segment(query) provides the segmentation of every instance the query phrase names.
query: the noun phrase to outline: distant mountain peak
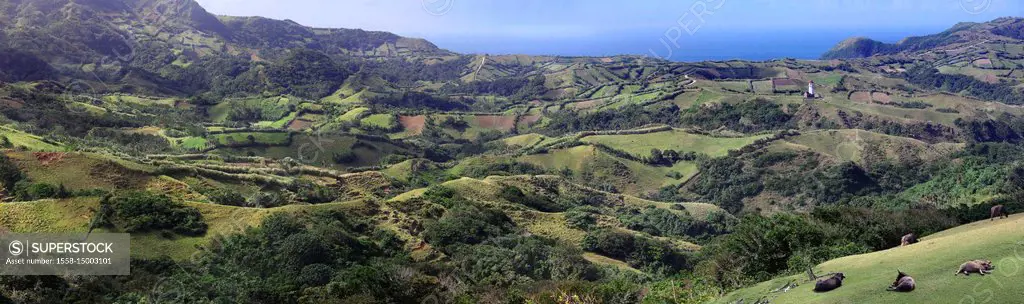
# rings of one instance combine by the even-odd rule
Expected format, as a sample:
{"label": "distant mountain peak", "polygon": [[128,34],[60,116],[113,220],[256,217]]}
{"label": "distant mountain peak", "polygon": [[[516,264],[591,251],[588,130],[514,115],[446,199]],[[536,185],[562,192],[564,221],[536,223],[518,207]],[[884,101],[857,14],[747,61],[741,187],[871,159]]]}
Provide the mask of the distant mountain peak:
{"label": "distant mountain peak", "polygon": [[863,58],[868,57],[883,52],[892,47],[892,45],[864,37],[852,37],[842,41],[822,56],[823,59]]}

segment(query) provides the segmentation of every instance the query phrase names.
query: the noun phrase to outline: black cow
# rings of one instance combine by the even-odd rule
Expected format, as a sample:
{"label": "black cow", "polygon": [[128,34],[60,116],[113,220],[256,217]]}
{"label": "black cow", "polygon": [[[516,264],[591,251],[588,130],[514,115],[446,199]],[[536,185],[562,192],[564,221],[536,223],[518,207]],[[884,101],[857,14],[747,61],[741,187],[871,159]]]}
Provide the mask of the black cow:
{"label": "black cow", "polygon": [[838,273],[829,278],[817,281],[815,285],[814,292],[826,292],[834,290],[842,286],[842,281],[847,277],[842,273]]}
{"label": "black cow", "polygon": [[997,206],[993,206],[990,210],[990,221],[994,220],[996,217],[1003,218],[1008,218],[1008,213],[1004,205],[995,205]]}
{"label": "black cow", "polygon": [[905,235],[901,238],[901,247],[916,243],[918,242],[918,240],[916,234],[912,233]]}

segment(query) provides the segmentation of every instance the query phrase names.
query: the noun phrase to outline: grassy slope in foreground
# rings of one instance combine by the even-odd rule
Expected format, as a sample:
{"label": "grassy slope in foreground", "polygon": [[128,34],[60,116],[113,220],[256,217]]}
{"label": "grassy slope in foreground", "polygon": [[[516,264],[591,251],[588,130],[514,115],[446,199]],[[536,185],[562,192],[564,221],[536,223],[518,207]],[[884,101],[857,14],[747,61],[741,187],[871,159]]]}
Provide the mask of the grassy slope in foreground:
{"label": "grassy slope in foreground", "polygon": [[[1024,297],[1024,285],[1020,284],[1024,274],[1024,214],[1017,214],[1008,219],[992,221],[983,221],[961,226],[929,236],[914,245],[861,255],[845,257],[826,262],[815,268],[816,273],[844,272],[847,277],[842,287],[832,292],[819,294],[812,292],[814,282],[809,282],[805,274],[779,278],[731,293],[715,303],[734,303],[742,298],[746,304],[765,295],[774,303],[1020,303]],[[973,275],[969,277],[953,275],[961,263],[973,259],[991,259],[997,268],[992,275],[984,276]],[[897,268],[913,276],[917,283],[917,289],[910,293],[896,293],[885,290],[894,281]],[[795,279],[800,286],[785,293],[768,293]]]}

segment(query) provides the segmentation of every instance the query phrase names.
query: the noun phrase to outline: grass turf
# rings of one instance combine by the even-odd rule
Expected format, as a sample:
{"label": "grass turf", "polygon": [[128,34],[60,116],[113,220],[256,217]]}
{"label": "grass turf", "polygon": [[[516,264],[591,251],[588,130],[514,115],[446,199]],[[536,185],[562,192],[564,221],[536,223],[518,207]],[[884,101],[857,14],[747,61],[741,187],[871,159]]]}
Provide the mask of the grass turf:
{"label": "grass turf", "polygon": [[[1018,284],[1024,277],[1024,214],[1017,214],[1008,219],[978,222],[954,228],[925,237],[918,244],[867,254],[845,257],[823,263],[815,268],[816,273],[843,272],[847,277],[840,289],[826,293],[812,293],[814,283],[809,281],[805,274],[782,277],[731,293],[714,303],[734,303],[741,299],[751,301],[765,296],[773,303],[828,303],[833,304],[860,303],[1019,303],[1024,297],[1024,285]],[[974,259],[987,259],[992,261],[996,267],[993,274],[982,277],[975,275],[967,277],[953,275],[961,263]],[[910,293],[897,293],[885,291],[895,278],[897,268],[914,277],[917,283],[917,289]],[[791,281],[796,281],[799,286],[784,293],[769,293]]]}
{"label": "grass turf", "polygon": [[707,154],[713,157],[725,156],[729,150],[737,149],[750,144],[759,139],[768,137],[769,135],[754,136],[737,138],[726,138],[712,137],[703,135],[691,134],[681,130],[674,130],[670,131],[635,135],[600,135],[587,137],[581,140],[585,142],[603,144],[613,148],[618,149],[639,157],[649,156],[652,149],[667,150],[674,150],[680,152],[694,152]]}

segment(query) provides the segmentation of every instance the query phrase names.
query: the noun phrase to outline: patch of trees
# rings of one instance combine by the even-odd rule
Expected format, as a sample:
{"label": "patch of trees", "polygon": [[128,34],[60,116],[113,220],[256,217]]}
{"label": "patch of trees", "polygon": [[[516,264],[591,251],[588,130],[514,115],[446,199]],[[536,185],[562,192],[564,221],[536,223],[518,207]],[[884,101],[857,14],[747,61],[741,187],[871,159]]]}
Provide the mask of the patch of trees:
{"label": "patch of trees", "polygon": [[437,126],[444,128],[449,128],[454,129],[460,132],[464,132],[469,126],[469,124],[466,120],[457,118],[452,116],[448,116],[441,120],[442,121],[437,122]]}
{"label": "patch of trees", "polygon": [[657,274],[669,274],[676,273],[682,270],[691,268],[691,258],[687,254],[676,249],[669,243],[655,239],[629,233],[606,229],[591,231],[585,236],[581,244],[584,250],[593,252],[613,258],[625,261],[633,267]]}
{"label": "patch of trees", "polygon": [[315,35],[308,29],[294,22],[284,20],[280,20],[258,17],[250,17],[246,18],[234,18],[223,22],[226,27],[231,30],[233,40],[238,43],[251,47],[258,48],[282,48],[286,49],[301,46],[306,39],[312,40]]}
{"label": "patch of trees", "polygon": [[649,206],[644,208],[627,207],[616,210],[618,221],[622,222],[628,228],[657,236],[671,236],[683,238],[692,242],[702,242],[709,241],[713,237],[729,233],[736,223],[736,219],[723,213],[717,212],[709,214],[707,218],[693,218],[685,210],[675,211]]}
{"label": "patch of trees", "polygon": [[580,206],[567,210],[564,214],[567,226],[577,229],[588,231],[597,227],[597,220],[601,212],[597,207],[591,206]]}
{"label": "patch of trees", "polygon": [[501,78],[490,81],[475,81],[457,85],[447,84],[441,88],[441,92],[451,94],[489,95],[512,96],[527,86],[530,81],[528,78],[522,77],[518,78]]}
{"label": "patch of trees", "polygon": [[631,129],[653,124],[679,125],[680,109],[674,104],[646,107],[631,104],[615,110],[590,113],[584,113],[573,111],[560,111],[549,115],[550,121],[545,128],[544,132],[549,135],[554,136],[567,133],[597,130],[616,130]]}
{"label": "patch of trees", "polygon": [[[745,64],[740,64],[743,66],[732,66],[726,67],[708,66],[696,68],[688,73],[709,80],[732,79],[764,79],[776,76],[774,69]],[[724,65],[730,65],[730,62],[725,62]]]}
{"label": "patch of trees", "polygon": [[514,203],[521,204],[528,207],[536,209],[543,212],[563,212],[568,207],[555,205],[555,202],[543,197],[529,193],[524,192],[517,187],[509,186],[504,186],[499,193],[498,196],[507,201]]}
{"label": "patch of trees", "polygon": [[769,217],[750,215],[743,217],[733,233],[704,248],[709,256],[708,260],[702,262],[703,268],[711,270],[718,283],[727,288],[737,288],[751,283],[769,279],[787,271],[804,270],[804,266],[842,256],[868,252],[866,248],[841,239],[831,239],[823,227],[818,225],[806,216],[783,213],[779,213]]}
{"label": "patch of trees", "polygon": [[[912,201],[925,201],[949,208],[966,205],[988,204],[1015,198],[1021,193],[1019,179],[1015,178],[1018,168],[1016,164],[1024,153],[1020,146],[1006,143],[978,143],[969,145],[963,150],[950,157],[956,161],[943,161],[930,172],[927,182],[920,184],[901,194],[901,198]],[[987,212],[981,212],[981,216],[987,215]]]}
{"label": "patch of trees", "polygon": [[457,80],[470,71],[470,66],[473,56],[460,56],[458,59],[445,61],[440,63],[428,64],[414,60],[411,61],[404,58],[391,58],[379,60],[363,62],[361,70],[380,77],[389,82],[405,86],[410,86],[421,80],[441,82]]}
{"label": "patch of trees", "polygon": [[424,239],[431,244],[442,248],[459,244],[472,245],[479,244],[491,238],[509,235],[519,230],[508,216],[497,210],[479,206],[458,196],[451,196],[434,202],[443,206],[447,209],[442,217],[426,225],[423,235]]}
{"label": "patch of trees", "polygon": [[0,52],[0,81],[8,82],[35,81],[55,78],[57,74],[56,70],[51,67],[48,63],[31,54],[11,49],[2,49]]}
{"label": "patch of trees", "polygon": [[201,189],[196,187],[192,187],[207,197],[212,202],[219,205],[236,206],[244,206],[248,199],[241,193],[237,191],[225,188],[205,188]]}
{"label": "patch of trees", "polygon": [[865,115],[863,112],[857,111],[850,113],[843,110],[838,110],[837,113],[840,119],[838,127],[852,129],[861,129],[891,135],[917,139],[931,143],[940,142],[946,142],[960,140],[959,134],[955,128],[932,122],[900,122],[869,115]]}
{"label": "patch of trees", "polygon": [[154,135],[135,133],[128,133],[118,130],[103,128],[97,128],[89,131],[87,138],[97,143],[106,142],[110,142],[109,146],[120,146],[122,151],[135,155],[155,154],[165,152],[171,148],[171,144],[165,137]]}
{"label": "patch of trees", "polygon": [[724,209],[732,213],[736,213],[743,209],[742,200],[747,197],[754,197],[764,189],[759,172],[745,169],[746,165],[741,160],[734,158],[717,158],[705,162],[700,165],[700,174],[690,182],[690,191],[700,195],[705,200],[713,202]]}
{"label": "patch of trees", "polygon": [[[216,301],[223,300],[257,302],[341,302],[371,299],[399,302],[413,301],[427,296],[431,289],[425,275],[414,268],[409,268],[408,276],[401,276],[394,270],[412,266],[401,252],[402,242],[391,233],[373,228],[365,219],[357,216],[346,216],[343,211],[323,211],[305,215],[272,215],[258,227],[245,234],[234,235],[220,239],[194,264],[195,270],[172,271],[169,280],[180,284],[169,284],[168,300],[176,302]],[[216,284],[202,283],[188,279],[198,273]]]}
{"label": "patch of trees", "polygon": [[287,193],[283,191],[271,189],[261,189],[261,190],[249,196],[245,201],[245,207],[258,208],[273,208],[287,205],[291,203],[291,199]]}
{"label": "patch of trees", "polygon": [[387,108],[424,109],[447,111],[468,110],[469,106],[461,101],[457,101],[444,97],[438,97],[425,93],[410,91],[406,91],[402,93],[374,95],[367,100],[368,105]]}
{"label": "patch of trees", "polygon": [[766,191],[794,200],[797,204],[834,205],[848,204],[863,196],[897,193],[929,179],[934,168],[911,160],[903,162],[881,161],[864,167],[849,161],[833,165],[823,165],[818,156],[809,152],[772,152],[758,151],[753,154],[739,158],[734,157],[711,159],[700,164],[701,173],[689,183],[689,191],[699,195],[704,200],[712,202],[732,213],[740,212],[744,207],[744,199],[755,197]]}
{"label": "patch of trees", "polygon": [[657,208],[650,206],[642,209],[633,207],[620,208],[617,212],[619,221],[629,229],[642,232],[656,236],[689,238],[703,235],[706,231],[698,231],[697,221],[683,211],[681,215],[667,209]]}
{"label": "patch of trees", "polygon": [[[820,67],[821,70],[830,72],[836,70],[844,71],[851,73],[859,73],[849,62],[843,62],[835,66],[829,65]],[[845,91],[846,89],[844,83],[845,78],[848,76],[842,75],[839,82],[834,88],[834,90],[839,91]]]}
{"label": "patch of trees", "polygon": [[932,107],[932,105],[930,104],[919,101],[911,101],[909,102],[905,102],[895,103],[895,105],[902,108],[917,109],[926,109]]}
{"label": "patch of trees", "polygon": [[778,213],[771,216],[751,215],[744,216],[732,233],[719,239],[714,243],[704,247],[708,258],[700,263],[698,268],[710,271],[709,276],[726,289],[740,287],[744,285],[769,279],[778,275],[802,272],[809,267],[834,258],[890,248],[899,245],[900,237],[911,231],[923,236],[959,225],[956,220],[932,206],[916,206],[911,208],[895,210],[882,210],[842,206],[820,207],[810,214],[800,214]]}
{"label": "patch of trees", "polygon": [[552,240],[535,237],[508,236],[492,239],[477,246],[461,246],[452,250],[454,269],[460,278],[478,285],[480,289],[493,288],[506,288],[524,283],[551,280],[563,281],[574,280],[594,280],[600,278],[599,269],[582,258],[582,250],[558,244]]}
{"label": "patch of trees", "polygon": [[34,201],[44,199],[62,199],[71,197],[73,194],[62,184],[56,186],[46,183],[33,183],[26,180],[22,180],[15,185],[13,193],[16,200],[19,201]]}
{"label": "patch of trees", "polygon": [[332,94],[351,73],[347,68],[337,63],[330,57],[318,51],[307,49],[295,49],[279,63],[273,64],[267,68],[267,76],[270,81],[285,88],[289,93],[299,96],[314,99],[318,99]]}
{"label": "patch of trees", "polygon": [[701,157],[698,153],[691,151],[680,153],[677,151],[671,149],[667,149],[663,151],[658,149],[652,149],[649,157],[644,158],[644,161],[649,164],[671,166],[680,161],[694,161]]}
{"label": "patch of trees", "polygon": [[494,175],[510,176],[517,175],[541,175],[549,173],[549,172],[538,166],[528,163],[511,160],[505,160],[503,161],[487,161],[480,163],[467,163],[460,174],[464,177],[481,178]]}
{"label": "patch of trees", "polygon": [[0,152],[0,186],[9,193],[11,190],[15,189],[15,185],[24,178],[24,175],[16,164],[7,156]]}
{"label": "patch of trees", "polygon": [[1009,113],[1004,113],[993,119],[957,119],[955,123],[963,132],[968,139],[977,142],[1006,142],[1017,143],[1024,139],[1024,117],[1020,117]]}
{"label": "patch of trees", "polygon": [[991,31],[994,34],[1009,37],[1016,39],[1024,39],[1024,22],[1018,20],[1014,21],[1014,22],[994,27]]}
{"label": "patch of trees", "polygon": [[1006,104],[1017,105],[1024,104],[1024,95],[1020,91],[1005,83],[999,83],[995,84],[982,81],[968,75],[952,74],[945,74],[941,73],[936,69],[926,65],[918,65],[908,70],[904,76],[911,83],[956,94],[957,93],[964,92],[970,96],[984,100],[1001,102]]}
{"label": "patch of trees", "polygon": [[789,129],[794,127],[793,116],[783,111],[779,105],[767,100],[760,98],[736,104],[726,103],[715,104],[709,106],[697,105],[682,112],[681,124],[699,127],[708,130],[724,127],[733,130],[747,133],[771,130]]}
{"label": "patch of trees", "polygon": [[25,128],[32,133],[54,133],[79,137],[85,137],[89,131],[95,128],[131,128],[143,126],[142,118],[135,118],[108,112],[94,114],[80,108],[74,109],[77,105],[73,105],[68,101],[62,100],[53,95],[31,91],[11,88],[11,97],[25,101],[24,108],[0,107],[0,113],[9,119],[19,122],[31,123]]}
{"label": "patch of trees", "polygon": [[296,195],[297,199],[302,202],[312,204],[319,204],[332,202],[340,198],[341,196],[338,190],[325,186],[319,184],[309,180],[297,179],[289,186],[289,190],[293,191]]}
{"label": "patch of trees", "polygon": [[104,197],[101,203],[101,209],[97,216],[103,220],[99,223],[115,227],[126,232],[135,233],[162,231],[169,231],[183,235],[195,236],[205,234],[207,227],[198,209],[184,205],[165,195],[138,191],[132,191]]}

